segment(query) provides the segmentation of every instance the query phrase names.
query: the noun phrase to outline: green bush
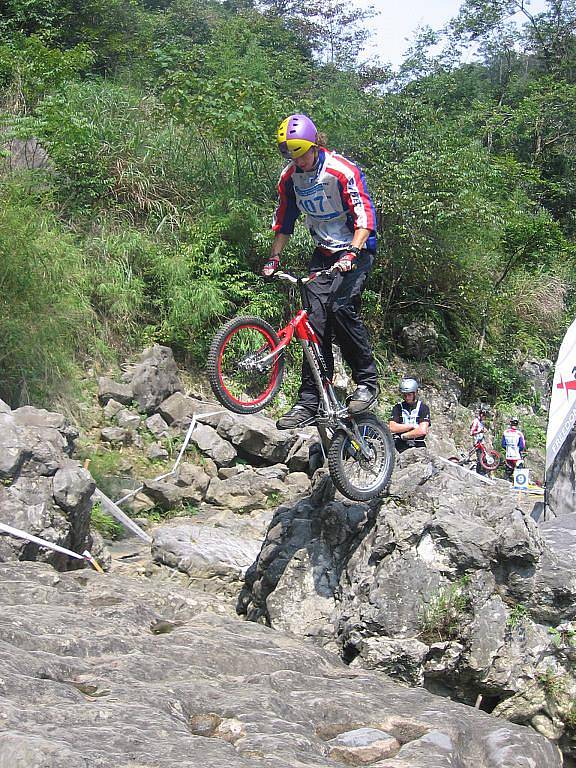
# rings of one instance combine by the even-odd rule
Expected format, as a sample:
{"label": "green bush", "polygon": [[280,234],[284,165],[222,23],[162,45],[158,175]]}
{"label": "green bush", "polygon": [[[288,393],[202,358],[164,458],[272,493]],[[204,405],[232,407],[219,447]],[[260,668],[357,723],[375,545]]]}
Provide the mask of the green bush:
{"label": "green bush", "polygon": [[126,218],[143,218],[151,216],[161,224],[167,221],[172,226],[176,225],[198,196],[197,156],[193,144],[193,133],[175,125],[155,99],[129,87],[97,79],[93,81],[73,84],[43,100],[38,106],[35,119],[26,123],[27,130],[36,134],[48,150],[57,176],[52,180],[59,199],[66,208],[118,208],[126,211]]}
{"label": "green bush", "polygon": [[103,511],[99,501],[93,507],[91,511],[91,524],[93,528],[102,534],[105,538],[112,539],[118,539],[122,534],[124,529],[121,523],[111,516]]}
{"label": "green bush", "polygon": [[10,93],[12,101],[21,113],[35,106],[38,101],[49,92],[76,78],[88,70],[94,59],[94,54],[86,45],[81,44],[64,51],[48,46],[38,37],[33,35],[29,37],[18,34],[0,46],[0,84]]}
{"label": "green bush", "polygon": [[468,613],[472,603],[472,599],[468,589],[469,585],[469,576],[462,576],[457,582],[441,587],[430,596],[420,613],[420,624],[421,628],[420,635],[425,642],[431,643],[452,640],[458,637],[462,629],[462,624]]}
{"label": "green bush", "polygon": [[46,403],[73,373],[77,361],[92,348],[95,332],[95,319],[88,300],[89,277],[82,252],[58,223],[39,206],[39,201],[12,184],[0,192],[0,336],[2,343],[0,370],[0,397],[14,404],[25,402]]}

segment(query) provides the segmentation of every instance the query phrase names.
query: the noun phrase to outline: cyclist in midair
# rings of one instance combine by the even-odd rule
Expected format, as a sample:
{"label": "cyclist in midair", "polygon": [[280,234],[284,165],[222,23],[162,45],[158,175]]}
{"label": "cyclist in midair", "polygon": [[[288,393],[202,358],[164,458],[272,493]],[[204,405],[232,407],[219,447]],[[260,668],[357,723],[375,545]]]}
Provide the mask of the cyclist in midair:
{"label": "cyclist in midair", "polygon": [[393,435],[396,449],[400,454],[408,448],[413,447],[421,448],[426,446],[425,439],[431,422],[430,411],[429,407],[418,398],[419,385],[415,379],[407,377],[401,380],[399,390],[402,395],[403,399],[393,407],[389,427]]}
{"label": "cyclist in midair", "polygon": [[[272,228],[275,233],[270,256],[262,271],[265,276],[272,276],[279,267],[281,254],[293,233],[296,219],[302,214],[315,246],[309,265],[310,273],[334,267],[338,275],[322,275],[307,285],[310,304],[310,322],[319,340],[329,376],[333,374],[332,340],[334,336],[350,369],[357,388],[347,400],[349,412],[358,413],[374,403],[378,395],[377,371],[367,332],[359,313],[362,292],[374,261],[376,246],[376,214],[362,171],[355,163],[325,147],[325,141],[310,118],[302,114],[295,114],[286,118],[278,127],[277,138],[279,151],[289,162],[281,174],[278,186],[279,202],[274,216]],[[297,428],[313,422],[319,405],[318,391],[308,362],[304,358],[301,385],[297,403],[276,422],[279,429]]]}

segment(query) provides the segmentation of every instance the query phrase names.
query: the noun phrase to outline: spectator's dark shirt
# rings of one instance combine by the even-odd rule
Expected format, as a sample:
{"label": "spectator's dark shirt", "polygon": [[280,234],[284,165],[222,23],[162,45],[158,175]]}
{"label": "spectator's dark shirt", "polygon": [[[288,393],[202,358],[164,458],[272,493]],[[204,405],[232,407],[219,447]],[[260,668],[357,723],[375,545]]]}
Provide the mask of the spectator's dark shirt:
{"label": "spectator's dark shirt", "polygon": [[420,402],[420,407],[417,414],[414,418],[416,425],[423,421],[427,421],[431,424],[430,410],[427,405],[420,401],[417,400],[413,403],[407,403],[403,401],[395,405],[392,410],[391,420],[399,424],[410,423],[410,419],[403,415],[403,411],[406,412],[412,416],[412,411],[414,411]]}

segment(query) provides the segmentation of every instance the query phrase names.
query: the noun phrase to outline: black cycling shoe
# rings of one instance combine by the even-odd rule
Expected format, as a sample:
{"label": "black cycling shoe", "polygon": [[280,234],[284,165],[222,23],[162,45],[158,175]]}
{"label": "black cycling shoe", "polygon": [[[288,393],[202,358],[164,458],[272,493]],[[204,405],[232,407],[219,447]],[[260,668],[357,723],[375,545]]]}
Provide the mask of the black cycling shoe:
{"label": "black cycling shoe", "polygon": [[278,419],[276,426],[278,430],[298,428],[305,426],[313,422],[316,417],[316,411],[312,411],[305,406],[296,404],[288,412]]}
{"label": "black cycling shoe", "polygon": [[379,392],[378,388],[374,388],[367,385],[358,385],[355,391],[347,398],[346,402],[349,413],[358,413],[363,411],[370,407],[377,399]]}

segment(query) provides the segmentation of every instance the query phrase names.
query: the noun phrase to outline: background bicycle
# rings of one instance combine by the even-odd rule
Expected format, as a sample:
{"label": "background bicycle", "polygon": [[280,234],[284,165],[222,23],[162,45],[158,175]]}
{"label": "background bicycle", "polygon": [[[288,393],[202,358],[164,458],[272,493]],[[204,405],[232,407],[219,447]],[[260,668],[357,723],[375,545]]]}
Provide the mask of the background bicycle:
{"label": "background bicycle", "polygon": [[[496,471],[499,467],[502,460],[500,454],[496,451],[492,449],[488,449],[483,442],[471,448],[467,453],[463,453],[459,456],[450,456],[449,460],[460,465],[464,466],[468,465],[472,468],[479,464],[485,472],[491,473]],[[477,451],[481,452],[477,457]]]}

